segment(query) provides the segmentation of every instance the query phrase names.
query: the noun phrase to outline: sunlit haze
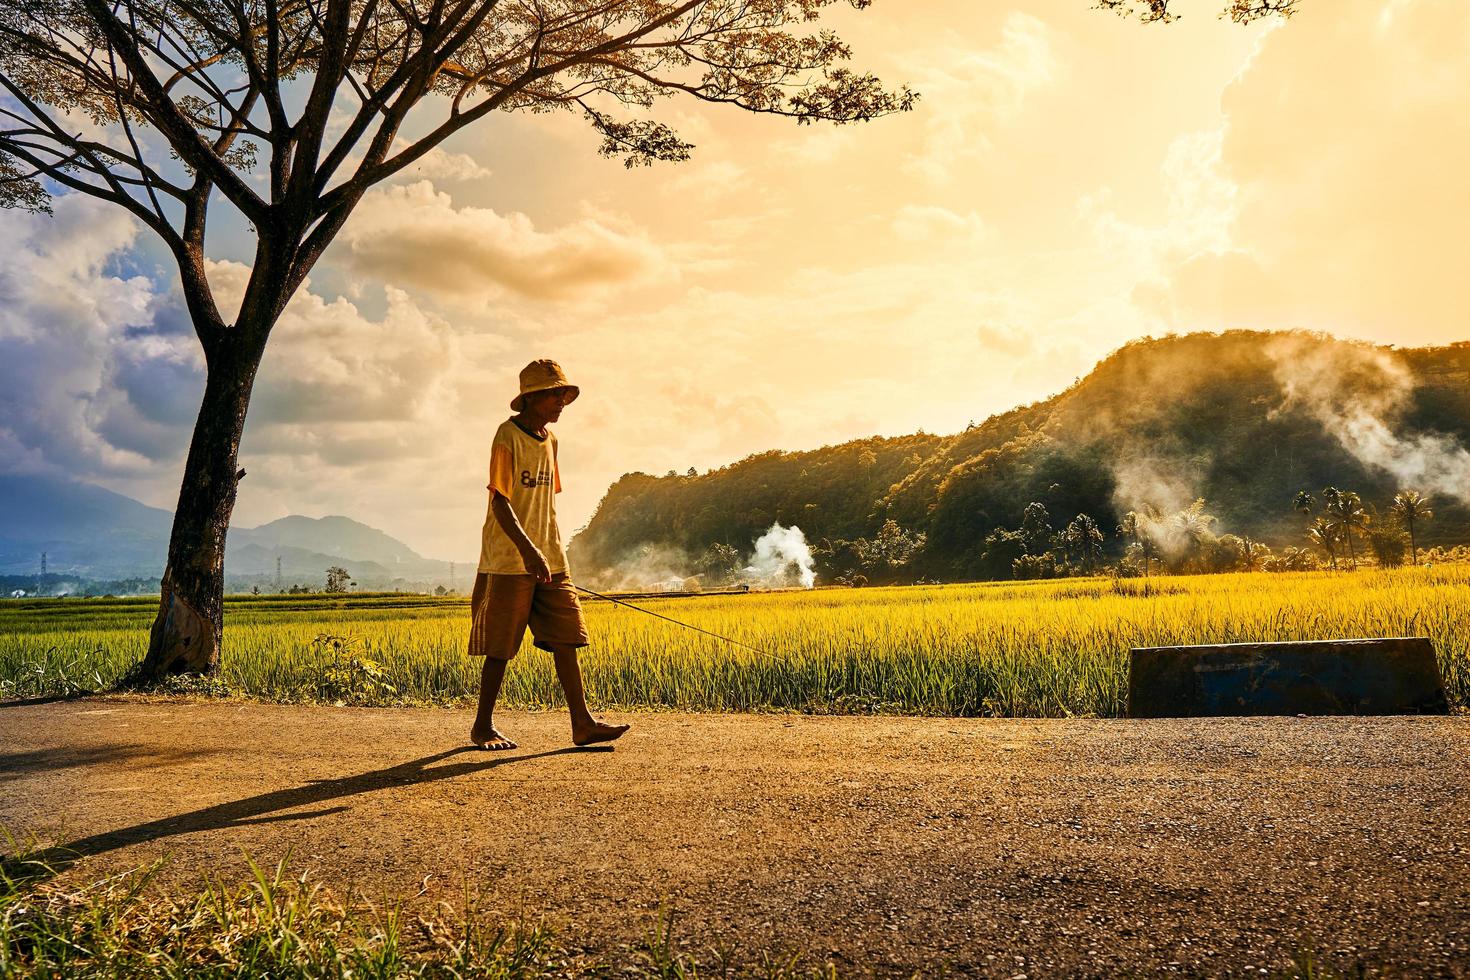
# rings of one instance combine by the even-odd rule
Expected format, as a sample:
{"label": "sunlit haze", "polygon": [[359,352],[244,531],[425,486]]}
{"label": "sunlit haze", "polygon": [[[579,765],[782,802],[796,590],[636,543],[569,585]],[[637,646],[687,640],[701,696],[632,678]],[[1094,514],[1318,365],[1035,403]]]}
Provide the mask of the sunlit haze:
{"label": "sunlit haze", "polygon": [[[809,126],[671,98],[657,112],[697,147],[690,162],[629,170],[596,154],[598,139],[576,115],[503,116],[462,136],[365,200],[274,334],[257,386],[242,448],[237,524],[254,525],[289,514],[344,514],[384,530],[429,556],[472,562],[479,547],[490,435],[508,414],[519,369],[533,357],[554,357],[583,392],[557,425],[565,490],[558,504],[567,533],[587,522],[608,484],[627,471],[708,470],[764,449],[804,449],[874,434],[955,431],[994,412],[1054,394],[1130,338],[1196,330],[1305,328],[1410,347],[1467,339],[1463,277],[1470,264],[1470,113],[1470,7],[1459,0],[1304,0],[1291,21],[1240,27],[1218,18],[1221,0],[1183,4],[1178,23],[1149,26],[1092,9],[1091,0],[1029,4],[951,0],[885,0],[833,18],[860,66],[923,94],[915,112],[848,127]],[[61,197],[51,218],[0,211],[6,258],[0,277],[0,470],[71,475],[172,509],[202,383],[201,359],[176,294],[170,260],[127,215],[98,201]],[[218,282],[242,281],[251,241],[243,227],[224,227],[209,244]]]}

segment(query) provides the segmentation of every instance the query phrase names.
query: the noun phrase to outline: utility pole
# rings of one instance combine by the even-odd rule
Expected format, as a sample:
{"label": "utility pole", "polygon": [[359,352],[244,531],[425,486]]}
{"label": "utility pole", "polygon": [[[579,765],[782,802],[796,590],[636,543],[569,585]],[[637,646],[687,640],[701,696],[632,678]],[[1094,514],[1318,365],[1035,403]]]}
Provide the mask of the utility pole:
{"label": "utility pole", "polygon": [[40,595],[44,585],[44,579],[47,573],[47,552],[42,551],[40,561],[40,575],[37,581],[36,594]]}
{"label": "utility pole", "polygon": [[281,556],[277,555],[275,559],[275,587],[278,594],[281,590],[282,581],[281,560]]}
{"label": "utility pole", "polygon": [[455,587],[456,570],[456,566],[455,562],[450,562],[450,571],[449,575],[450,583],[450,590],[453,591]]}

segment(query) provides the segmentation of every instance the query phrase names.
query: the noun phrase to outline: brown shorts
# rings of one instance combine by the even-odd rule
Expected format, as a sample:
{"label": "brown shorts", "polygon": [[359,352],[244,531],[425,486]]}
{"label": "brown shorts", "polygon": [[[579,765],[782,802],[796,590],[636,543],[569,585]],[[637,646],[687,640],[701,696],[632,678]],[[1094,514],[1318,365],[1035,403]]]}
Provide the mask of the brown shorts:
{"label": "brown shorts", "polygon": [[508,661],[518,653],[526,628],[530,628],[535,646],[546,651],[558,646],[582,647],[589,643],[580,603],[567,574],[555,575],[551,582],[538,582],[531,574],[497,574],[477,573],[471,599],[472,624],[468,652],[472,656],[485,656]]}

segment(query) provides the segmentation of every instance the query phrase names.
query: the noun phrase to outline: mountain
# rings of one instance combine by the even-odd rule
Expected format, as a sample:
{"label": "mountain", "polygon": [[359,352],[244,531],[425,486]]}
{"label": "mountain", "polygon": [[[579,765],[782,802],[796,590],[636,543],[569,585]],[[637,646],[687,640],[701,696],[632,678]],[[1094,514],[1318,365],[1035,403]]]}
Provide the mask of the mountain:
{"label": "mountain", "polygon": [[1436,518],[1419,532],[1421,545],[1470,542],[1470,343],[1406,350],[1345,341],[1319,334],[1233,331],[1140,340],[1117,350],[1071,387],[1048,399],[995,416],[961,433],[865,439],[803,452],[764,452],[700,476],[625,475],[609,489],[592,520],[570,545],[574,565],[588,581],[615,577],[614,571],[652,554],[680,557],[688,574],[711,543],[727,543],[748,555],[753,541],[775,522],[798,526],[827,552],[846,541],[875,537],[887,519],[927,539],[910,564],[911,573],[946,579],[1008,576],[983,560],[986,536],[998,529],[1016,529],[1028,502],[1042,502],[1059,528],[1080,512],[1092,516],[1108,536],[1112,553],[1122,550],[1113,532],[1125,512],[1151,505],[1172,512],[1203,496],[1220,532],[1248,535],[1277,547],[1303,543],[1303,518],[1291,508],[1296,491],[1333,486],[1359,491],[1365,502],[1385,510],[1395,490],[1409,486],[1433,496]]}
{"label": "mountain", "polygon": [[0,475],[0,574],[24,574],[36,571],[40,552],[46,552],[49,567],[97,577],[121,578],[139,574],[142,569],[157,577],[165,560],[172,514],[97,486],[41,476]]}
{"label": "mountain", "polygon": [[420,562],[425,560],[409,546],[379,530],[342,516],[329,516],[317,519],[293,515],[250,529],[232,528],[227,545],[227,560],[237,546],[253,545],[266,549],[288,547],[313,551],[325,555],[380,563],[387,566]]}
{"label": "mountain", "polygon": [[[49,571],[82,580],[144,579],[156,584],[165,563],[172,514],[94,485],[41,476],[0,475],[0,578],[31,577],[38,571],[40,553],[46,552]],[[279,558],[281,583],[320,586],[328,566],[345,566],[361,588],[423,590],[440,584],[467,591],[473,577],[472,567],[422,557],[408,545],[375,528],[342,516],[311,518],[292,515],[255,528],[231,527],[226,552],[226,589],[274,588]]]}

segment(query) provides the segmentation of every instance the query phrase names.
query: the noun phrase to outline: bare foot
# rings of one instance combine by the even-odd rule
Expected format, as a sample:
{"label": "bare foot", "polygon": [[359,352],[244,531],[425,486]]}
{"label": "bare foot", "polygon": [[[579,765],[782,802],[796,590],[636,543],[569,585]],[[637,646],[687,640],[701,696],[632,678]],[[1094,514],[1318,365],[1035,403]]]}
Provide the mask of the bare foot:
{"label": "bare foot", "polygon": [[580,726],[574,725],[572,733],[574,745],[583,746],[616,740],[629,730],[630,726],[626,724],[618,725],[609,725],[593,720],[590,725]]}
{"label": "bare foot", "polygon": [[485,729],[473,728],[470,735],[471,742],[480,750],[501,751],[517,748],[516,744],[500,733],[493,726],[489,726]]}

